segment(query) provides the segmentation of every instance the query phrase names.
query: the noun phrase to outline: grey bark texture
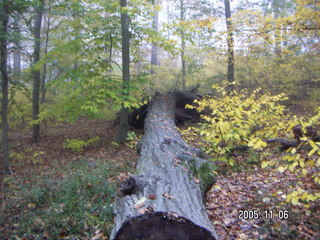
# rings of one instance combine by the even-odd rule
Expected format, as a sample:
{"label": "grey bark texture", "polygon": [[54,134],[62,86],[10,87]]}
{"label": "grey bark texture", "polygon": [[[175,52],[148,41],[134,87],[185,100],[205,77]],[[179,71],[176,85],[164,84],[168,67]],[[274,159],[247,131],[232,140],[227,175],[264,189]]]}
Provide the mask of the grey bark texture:
{"label": "grey bark texture", "polygon": [[[274,33],[275,48],[275,52],[277,56],[280,56],[282,52],[281,45],[281,39],[280,34],[281,36],[281,30],[277,29],[276,29]],[[275,19],[277,20],[280,16],[280,11],[279,4],[280,4],[279,0],[273,0],[272,3],[272,8],[274,16]]]}
{"label": "grey bark texture", "polygon": [[[151,64],[154,65],[158,65],[158,49],[157,45],[153,44],[152,43],[151,58]],[[153,18],[153,28],[157,33],[158,31],[158,15],[159,15],[158,11],[155,11]],[[157,3],[157,1],[155,0],[153,2],[154,5],[158,4]]]}
{"label": "grey bark texture", "polygon": [[230,0],[224,0],[225,9],[225,13],[227,29],[228,34],[227,35],[228,56],[228,70],[227,74],[228,82],[230,83],[234,82],[234,48],[233,31],[232,26],[231,15]]}
{"label": "grey bark texture", "polygon": [[[37,64],[40,59],[41,36],[41,27],[43,11],[44,4],[44,0],[39,1],[39,6],[37,6],[36,13],[34,32],[34,55],[33,53],[34,60],[34,64]],[[33,82],[32,103],[32,112],[33,120],[37,120],[39,116],[40,94],[40,89],[41,79],[40,70],[33,70]],[[36,143],[39,142],[40,134],[40,124],[35,124],[33,125],[32,134],[32,142]]]}
{"label": "grey bark texture", "polygon": [[[186,89],[187,84],[186,81],[186,69],[185,52],[186,44],[185,39],[185,35],[184,30],[181,30],[181,57],[182,75],[181,83],[182,85],[182,90],[185,91]],[[180,0],[180,20],[183,21],[185,20],[185,11],[184,0]]]}
{"label": "grey bark texture", "polygon": [[2,91],[2,110],[1,112],[2,122],[1,126],[2,130],[2,154],[4,173],[7,174],[11,174],[12,172],[10,168],[9,159],[10,161],[9,154],[9,146],[8,133],[9,129],[8,118],[8,101],[9,103],[8,94],[8,90],[9,84],[7,64],[8,56],[8,52],[7,47],[8,43],[7,39],[8,31],[8,25],[9,19],[8,12],[9,10],[8,1],[4,0],[0,2],[0,15],[1,23],[0,40],[1,44],[0,48],[1,54],[0,52],[1,58],[1,69]]}
{"label": "grey bark texture", "polygon": [[[121,13],[121,19],[122,41],[122,68],[123,88],[124,90],[128,90],[130,79],[130,43],[129,22],[129,18],[127,14],[125,13]],[[120,120],[118,137],[117,141],[121,143],[125,141],[129,127],[128,122],[128,117],[129,113],[128,108],[127,108],[123,106],[120,113]],[[120,6],[123,8],[127,6],[127,0],[120,0]],[[128,91],[124,91],[123,95],[126,96],[129,94]]]}
{"label": "grey bark texture", "polygon": [[210,164],[201,158],[201,151],[187,145],[180,135],[176,128],[174,120],[175,104],[175,94],[164,95],[156,94],[149,108],[144,128],[145,134],[138,145],[138,152],[140,156],[137,162],[136,175],[120,185],[124,195],[116,201],[114,209],[115,217],[115,225],[111,235],[111,239],[121,240],[126,239],[164,240],[219,239],[208,217],[204,202],[205,191],[214,181]]}
{"label": "grey bark texture", "polygon": [[[21,55],[20,36],[14,41],[13,54],[13,71],[14,75],[19,76],[21,72]],[[15,32],[19,34],[20,34],[20,16],[18,16],[14,18],[14,20],[13,27]]]}
{"label": "grey bark texture", "polygon": [[[51,4],[49,0],[48,4],[48,8],[46,24],[45,35],[44,55],[45,56],[46,56],[48,52],[49,37],[51,18],[50,13],[51,15]],[[45,62],[45,64],[43,66],[43,70],[41,82],[41,103],[44,103],[46,98],[46,88],[47,70],[47,62]]]}

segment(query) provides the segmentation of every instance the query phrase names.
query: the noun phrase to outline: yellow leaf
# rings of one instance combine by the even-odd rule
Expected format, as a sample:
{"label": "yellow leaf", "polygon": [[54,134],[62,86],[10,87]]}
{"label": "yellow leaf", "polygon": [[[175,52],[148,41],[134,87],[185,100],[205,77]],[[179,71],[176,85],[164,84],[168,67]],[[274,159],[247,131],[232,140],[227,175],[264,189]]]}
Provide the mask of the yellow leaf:
{"label": "yellow leaf", "polygon": [[297,192],[299,194],[300,194],[304,192],[305,192],[302,188],[298,187]]}
{"label": "yellow leaf", "polygon": [[291,154],[295,154],[296,152],[296,148],[292,148],[291,153]]}
{"label": "yellow leaf", "polygon": [[295,162],[289,166],[289,169],[292,173],[296,167],[298,164],[299,163]]}
{"label": "yellow leaf", "polygon": [[282,158],[284,160],[293,161],[295,157],[293,156],[286,156]]}
{"label": "yellow leaf", "polygon": [[299,203],[299,198],[298,197],[294,197],[291,199],[291,203],[294,205],[298,205]]}
{"label": "yellow leaf", "polygon": [[309,151],[308,155],[309,157],[315,153],[318,149],[314,148],[310,151]]}
{"label": "yellow leaf", "polygon": [[269,162],[267,161],[263,161],[261,167],[263,169],[267,167],[268,165],[269,167]]}
{"label": "yellow leaf", "polygon": [[284,166],[280,166],[278,169],[279,172],[284,172],[287,168],[287,166],[283,167]]}
{"label": "yellow leaf", "polygon": [[307,201],[314,201],[318,199],[318,198],[320,198],[315,195],[310,194],[309,196],[308,194]]}
{"label": "yellow leaf", "polygon": [[309,193],[308,195],[308,192],[306,192],[302,194],[301,199],[304,200],[308,197]]}
{"label": "yellow leaf", "polygon": [[305,169],[302,169],[303,176],[304,175],[305,175],[309,172]]}
{"label": "yellow leaf", "polygon": [[309,142],[312,147],[312,148],[317,150],[318,148],[314,141],[310,140],[309,141]]}
{"label": "yellow leaf", "polygon": [[29,203],[28,206],[29,209],[33,209],[37,206],[33,203]]}

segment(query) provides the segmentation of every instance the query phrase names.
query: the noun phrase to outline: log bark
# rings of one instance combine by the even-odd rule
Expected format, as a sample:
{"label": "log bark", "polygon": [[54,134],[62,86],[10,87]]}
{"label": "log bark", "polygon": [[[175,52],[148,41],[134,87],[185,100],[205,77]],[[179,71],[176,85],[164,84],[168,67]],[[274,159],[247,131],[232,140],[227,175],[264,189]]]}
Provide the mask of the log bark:
{"label": "log bark", "polygon": [[[187,122],[196,122],[200,121],[200,114],[196,109],[192,109],[186,108],[186,105],[193,105],[194,100],[198,100],[203,99],[201,95],[197,93],[197,88],[200,86],[196,86],[185,92],[179,91],[174,91],[175,105],[174,117],[176,125],[182,125]],[[130,113],[128,118],[128,122],[130,126],[136,129],[143,129],[145,120],[148,110],[150,104],[148,103],[143,105],[139,108],[134,110]]]}
{"label": "log bark", "polygon": [[193,239],[219,239],[208,217],[204,204],[204,192],[214,181],[211,164],[201,158],[201,151],[187,145],[176,129],[174,117],[176,97],[172,93],[167,96],[156,94],[150,105],[144,128],[145,134],[138,145],[140,157],[137,162],[136,175],[121,183],[122,197],[116,201],[114,210],[115,216],[115,226],[109,239],[121,240],[138,239],[156,240],[161,239],[184,240]]}
{"label": "log bark", "polygon": [[[281,151],[285,151],[292,147],[296,147],[301,146],[302,148],[304,144],[308,142],[308,140],[311,140],[315,142],[320,142],[320,135],[318,135],[316,128],[313,126],[307,126],[305,129],[306,133],[303,132],[302,128],[303,127],[299,124],[292,128],[293,135],[295,140],[291,141],[286,139],[279,138],[269,139],[264,140],[265,142],[270,143],[278,143],[281,145],[280,149]],[[301,140],[302,136],[303,138],[304,136],[308,138],[307,140]],[[310,150],[310,146],[305,146],[306,150]]]}

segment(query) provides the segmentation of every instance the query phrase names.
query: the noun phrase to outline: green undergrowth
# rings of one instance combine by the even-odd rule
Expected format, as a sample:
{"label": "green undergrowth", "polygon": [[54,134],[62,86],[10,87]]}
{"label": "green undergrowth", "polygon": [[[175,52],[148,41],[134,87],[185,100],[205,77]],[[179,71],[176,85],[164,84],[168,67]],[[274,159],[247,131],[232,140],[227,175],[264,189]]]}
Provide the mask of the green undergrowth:
{"label": "green undergrowth", "polygon": [[27,183],[18,183],[12,178],[5,179],[7,185],[10,189],[8,193],[7,206],[8,212],[5,212],[5,216],[0,219],[0,225],[4,226],[5,231],[0,234],[0,239],[18,239],[12,236],[20,238],[33,239],[90,239],[98,233],[107,236],[113,224],[113,217],[112,213],[113,209],[112,203],[116,194],[116,183],[113,179],[124,169],[107,164],[89,162],[82,160],[68,165],[64,170],[60,169],[56,169],[44,177],[39,177],[32,181],[27,181]]}

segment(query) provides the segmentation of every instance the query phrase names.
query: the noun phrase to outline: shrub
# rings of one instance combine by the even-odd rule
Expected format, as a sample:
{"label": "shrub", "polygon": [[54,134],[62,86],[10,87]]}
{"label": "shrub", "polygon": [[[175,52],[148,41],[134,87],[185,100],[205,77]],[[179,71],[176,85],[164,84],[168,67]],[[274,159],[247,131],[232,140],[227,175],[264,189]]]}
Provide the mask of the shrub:
{"label": "shrub", "polygon": [[71,151],[78,152],[82,152],[84,149],[85,148],[99,141],[101,139],[97,136],[94,137],[86,141],[85,140],[77,139],[68,139],[63,143],[63,147],[66,149],[73,150]]}
{"label": "shrub", "polygon": [[201,114],[203,121],[197,130],[206,142],[206,147],[207,153],[213,156],[219,156],[219,159],[224,161],[233,166],[235,163],[231,153],[239,147],[249,145],[259,149],[267,145],[260,139],[276,137],[278,133],[285,133],[286,125],[282,122],[285,118],[284,111],[285,107],[278,103],[286,98],[283,94],[272,96],[269,93],[261,94],[259,88],[251,93],[244,90],[239,93],[235,91],[229,94],[221,87],[216,87],[214,87],[220,95],[216,97],[207,97],[199,101],[195,101],[196,107],[188,106],[190,108],[196,108]]}

